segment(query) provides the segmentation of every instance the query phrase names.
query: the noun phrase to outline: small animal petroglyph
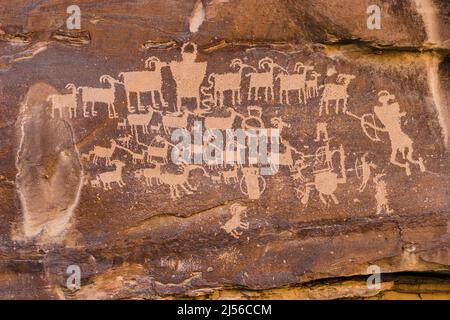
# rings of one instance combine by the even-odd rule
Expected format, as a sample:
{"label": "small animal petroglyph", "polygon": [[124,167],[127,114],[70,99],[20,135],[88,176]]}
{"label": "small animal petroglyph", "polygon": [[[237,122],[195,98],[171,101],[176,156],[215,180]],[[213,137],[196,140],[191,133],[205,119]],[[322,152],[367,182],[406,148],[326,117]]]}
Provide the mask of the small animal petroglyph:
{"label": "small animal petroglyph", "polygon": [[48,96],[47,99],[48,102],[51,102],[51,117],[55,119],[55,111],[58,110],[60,118],[63,118],[64,116],[63,110],[66,109],[69,114],[69,118],[74,118],[77,114],[76,109],[77,111],[77,90],[75,84],[67,84],[65,89],[71,90],[71,94],[53,94]]}
{"label": "small animal petroglyph", "polygon": [[324,108],[327,115],[329,114],[329,106],[330,102],[335,101],[335,113],[339,115],[339,104],[341,100],[343,103],[343,113],[346,113],[347,109],[347,102],[349,97],[348,92],[348,87],[352,79],[356,79],[354,75],[340,74],[337,77],[337,84],[332,84],[330,83],[323,85],[324,89],[322,95],[320,103],[320,107],[319,116],[321,116]]}
{"label": "small animal petroglyph", "polygon": [[[263,72],[252,72],[245,75],[250,78],[250,82],[247,100],[252,101],[258,100],[258,93],[262,88],[264,91],[264,101],[269,101],[273,100],[274,90],[274,71],[276,67],[287,72],[284,68],[277,64],[269,57],[265,57],[259,61],[259,68]],[[263,71],[267,69],[267,71]]]}
{"label": "small animal petroglyph", "polygon": [[153,163],[155,167],[153,168],[146,168],[138,169],[135,173],[135,177],[139,179],[140,178],[144,178],[147,185],[148,186],[153,186],[153,180],[156,186],[158,186],[162,184],[161,177],[161,164],[157,163]]}
{"label": "small animal petroglyph", "polygon": [[98,164],[98,159],[100,158],[104,158],[106,162],[106,166],[111,164],[111,159],[113,154],[116,149],[117,145],[116,141],[113,139],[110,140],[112,146],[108,148],[99,146],[94,146],[94,149],[88,153],[87,158],[88,159],[90,159],[93,155],[93,160],[92,160],[94,164]]}
{"label": "small animal petroglyph", "polygon": [[294,67],[295,74],[290,74],[285,70],[285,74],[281,73],[275,78],[280,80],[280,99],[282,103],[289,103],[288,99],[289,91],[297,91],[299,103],[306,103],[308,98],[307,91],[307,87],[306,82],[307,72],[312,70],[315,68],[311,66],[306,66],[301,62],[297,62]]}
{"label": "small animal petroglyph", "polygon": [[248,222],[244,222],[242,221],[244,213],[247,208],[241,205],[237,204],[233,204],[230,208],[231,214],[231,218],[222,226],[220,227],[226,232],[233,237],[237,239],[241,236],[243,232],[242,230],[248,230],[249,228],[249,224]]}
{"label": "small animal petroglyph", "polygon": [[123,187],[125,184],[122,179],[122,172],[123,168],[125,165],[124,163],[118,160],[113,160],[112,163],[115,167],[115,171],[109,171],[98,174],[97,178],[96,179],[102,183],[104,191],[105,190],[112,190],[112,183],[117,183],[119,187]]}
{"label": "small animal petroglyph", "polygon": [[[95,116],[98,114],[95,110],[95,103],[103,103],[107,104],[108,108],[108,114],[109,118],[117,118],[118,116],[114,106],[116,95],[115,83],[116,84],[120,82],[108,75],[104,75],[100,77],[100,83],[108,83],[110,86],[110,88],[103,88],[81,87],[77,89],[78,93],[81,95],[81,99],[83,104],[83,117]],[[91,104],[91,111],[89,116],[88,107],[89,104]]]}

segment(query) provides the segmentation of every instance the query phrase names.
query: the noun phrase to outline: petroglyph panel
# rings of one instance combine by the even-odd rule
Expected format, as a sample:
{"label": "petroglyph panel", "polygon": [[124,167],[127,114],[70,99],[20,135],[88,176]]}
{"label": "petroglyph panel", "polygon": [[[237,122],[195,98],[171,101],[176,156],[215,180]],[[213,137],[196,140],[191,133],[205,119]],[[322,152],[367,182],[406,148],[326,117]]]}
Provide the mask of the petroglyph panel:
{"label": "petroglyph panel", "polygon": [[[401,16],[404,22],[395,33],[357,29],[352,22],[345,23],[334,2],[327,5],[335,34],[325,33],[322,14],[311,18],[318,26],[301,28],[291,16],[302,9],[320,10],[326,4],[319,0],[313,8],[299,1],[285,4],[264,0],[286,14],[268,31],[258,17],[276,18],[259,4],[245,20],[235,12],[246,8],[255,1],[206,1],[199,10],[197,1],[167,2],[154,1],[154,7],[131,8],[130,15],[144,25],[125,30],[129,23],[120,14],[116,21],[106,14],[119,9],[94,3],[85,19],[81,3],[81,31],[64,31],[76,40],[88,30],[91,36],[88,44],[74,40],[23,40],[24,53],[9,43],[8,36],[27,34],[8,25],[0,49],[6,66],[0,74],[2,122],[2,201],[5,223],[1,228],[7,258],[16,255],[12,248],[18,246],[21,256],[42,250],[48,290],[41,296],[73,298],[106,297],[102,285],[120,273],[127,284],[114,283],[113,297],[156,297],[208,295],[230,286],[262,289],[298,284],[326,277],[342,277],[366,272],[368,264],[376,262],[384,272],[448,270],[449,173],[447,97],[448,60],[444,35],[430,37],[429,21],[415,22],[421,14],[414,5],[397,7],[389,1],[381,12],[390,12],[382,19],[382,29],[392,27],[396,17]],[[62,285],[68,265],[80,265],[84,286],[71,295]],[[221,18],[232,20],[244,27],[243,35],[223,27]],[[361,7],[361,26],[366,26],[366,7],[355,3],[355,8]],[[371,41],[395,47],[388,50],[366,44]],[[156,17],[185,17],[170,24]],[[57,8],[50,3],[30,16]],[[264,41],[250,40],[253,27]],[[144,32],[150,22],[164,29]],[[363,40],[353,44],[343,44],[355,36]],[[139,279],[137,286],[128,285],[129,279]],[[407,47],[428,48],[421,53]],[[219,30],[224,34],[219,42],[215,36]],[[140,16],[149,12],[149,22]],[[30,10],[24,5],[14,10]],[[285,28],[291,32],[282,37]],[[30,37],[45,37],[38,33]]]}

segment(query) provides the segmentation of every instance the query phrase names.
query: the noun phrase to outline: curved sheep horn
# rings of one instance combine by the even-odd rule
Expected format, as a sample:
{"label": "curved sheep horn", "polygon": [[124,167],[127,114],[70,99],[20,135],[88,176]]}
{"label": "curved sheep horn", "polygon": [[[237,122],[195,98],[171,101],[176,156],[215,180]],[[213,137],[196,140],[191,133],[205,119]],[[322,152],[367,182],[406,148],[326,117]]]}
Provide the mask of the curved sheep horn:
{"label": "curved sheep horn", "polygon": [[154,56],[150,57],[145,61],[145,67],[148,68],[149,68],[151,63],[160,63],[161,61],[160,59]]}
{"label": "curved sheep horn", "polygon": [[274,62],[271,58],[267,57],[264,58],[259,61],[259,68],[261,69],[263,68],[265,64],[273,64]]}
{"label": "curved sheep horn", "polygon": [[301,62],[297,62],[294,67],[294,71],[297,72],[299,72],[300,69],[305,67],[305,65]]}
{"label": "curved sheep horn", "polygon": [[230,67],[241,66],[242,64],[242,60],[240,59],[233,59],[231,63],[230,62]]}
{"label": "curved sheep horn", "polygon": [[76,87],[75,84],[71,83],[68,84],[64,87],[69,90],[72,90],[73,92],[76,91]]}
{"label": "curved sheep horn", "polygon": [[114,78],[108,75],[102,75],[99,80],[100,80],[101,83],[111,82],[109,83],[116,81]]}

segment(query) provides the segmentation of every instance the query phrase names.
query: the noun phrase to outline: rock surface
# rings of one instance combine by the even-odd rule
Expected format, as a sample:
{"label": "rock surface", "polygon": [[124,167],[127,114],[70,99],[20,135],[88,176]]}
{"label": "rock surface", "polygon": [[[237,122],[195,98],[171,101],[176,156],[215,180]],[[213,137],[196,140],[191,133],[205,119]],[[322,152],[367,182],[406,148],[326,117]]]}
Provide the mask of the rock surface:
{"label": "rock surface", "polygon": [[[81,29],[67,30],[69,1],[1,1],[0,12],[0,220],[0,298],[105,299],[134,298],[265,298],[308,299],[367,298],[450,298],[450,241],[449,163],[450,84],[450,4],[445,0],[327,1],[230,0],[78,1],[81,12]],[[280,167],[273,175],[264,175],[257,164],[234,165],[178,165],[170,158],[177,141],[170,138],[174,129],[183,128],[192,134],[196,121],[215,129],[279,129]],[[381,30],[367,28],[367,7],[377,3],[381,9]],[[67,267],[75,265],[81,269],[81,287],[71,290],[67,288]],[[379,288],[369,289],[366,284],[369,265],[379,267],[383,282]],[[148,71],[135,82],[133,71]],[[227,127],[227,121],[232,114],[238,114]]]}

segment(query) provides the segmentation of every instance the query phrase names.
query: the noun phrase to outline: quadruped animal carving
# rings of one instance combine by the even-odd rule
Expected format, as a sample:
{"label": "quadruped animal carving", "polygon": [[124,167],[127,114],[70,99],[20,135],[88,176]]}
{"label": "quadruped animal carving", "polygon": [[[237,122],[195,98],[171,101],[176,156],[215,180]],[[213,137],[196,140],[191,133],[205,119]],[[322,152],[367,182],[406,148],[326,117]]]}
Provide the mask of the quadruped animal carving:
{"label": "quadruped animal carving", "polygon": [[307,81],[306,83],[307,72],[314,70],[314,66],[306,66],[301,62],[297,62],[294,67],[295,74],[289,74],[285,69],[283,73],[278,74],[276,78],[280,80],[280,99],[282,103],[288,103],[288,97],[289,91],[296,91],[298,95],[298,99],[299,103],[306,103],[308,98],[307,89]]}
{"label": "quadruped animal carving", "polygon": [[[95,103],[103,103],[107,104],[108,108],[108,114],[109,118],[118,118],[118,115],[116,111],[114,105],[116,96],[116,92],[115,85],[120,82],[108,75],[104,75],[100,77],[100,82],[109,84],[111,88],[101,88],[83,87],[79,87],[77,90],[81,97],[82,102],[83,106],[83,117],[95,116],[98,114],[95,110]],[[91,106],[91,111],[89,116],[88,107],[89,103]]]}
{"label": "quadruped animal carving", "polygon": [[230,207],[231,217],[221,228],[231,236],[237,240],[243,234],[243,230],[249,230],[249,223],[242,221],[244,214],[247,208],[238,204],[234,204]]}
{"label": "quadruped animal carving", "polygon": [[249,77],[249,88],[247,100],[254,101],[258,99],[258,94],[261,88],[264,90],[264,101],[272,101],[274,97],[274,73],[275,67],[285,71],[287,73],[285,69],[276,63],[269,57],[265,57],[259,61],[259,68],[263,72],[254,72],[246,74],[246,77]]}
{"label": "quadruped animal carving", "polygon": [[112,183],[116,183],[119,187],[123,187],[125,184],[122,179],[122,172],[123,168],[125,165],[124,163],[118,160],[114,160],[110,163],[115,166],[115,170],[113,171],[109,171],[98,174],[97,177],[98,181],[103,185],[103,189],[106,190],[112,190]]}
{"label": "quadruped animal carving", "polygon": [[[225,104],[225,92],[231,92],[231,105],[236,106],[241,104],[241,88],[242,76],[245,68],[250,68],[256,72],[255,68],[249,65],[243,63],[241,59],[233,59],[230,65],[231,68],[237,68],[237,72],[232,72],[220,74],[212,73],[208,76],[208,82],[209,86],[201,88],[202,94],[210,98],[209,100],[205,100],[204,103],[209,105],[210,107],[215,106],[220,107]],[[208,94],[208,90],[213,92],[209,93]]]}
{"label": "quadruped animal carving", "polygon": [[355,79],[355,75],[339,74],[337,77],[337,84],[330,83],[323,85],[324,88],[320,102],[319,116],[323,115],[323,109],[328,116],[329,112],[329,106],[330,102],[335,101],[335,113],[339,115],[339,107],[341,100],[343,103],[343,113],[345,114],[347,110],[347,102],[349,97],[348,90],[351,80]]}
{"label": "quadruped animal carving", "polygon": [[53,94],[48,96],[47,99],[48,102],[51,102],[51,119],[55,118],[55,111],[58,110],[60,118],[63,118],[64,116],[63,110],[66,109],[68,112],[70,118],[75,118],[77,115],[77,90],[74,84],[71,83],[66,85],[66,89],[71,90],[71,94]]}
{"label": "quadruped animal carving", "polygon": [[136,108],[131,105],[131,99],[130,97],[131,93],[136,93],[137,97],[137,111],[145,111],[145,107],[142,105],[141,94],[146,92],[150,93],[152,101],[154,107],[156,107],[156,93],[159,97],[161,106],[167,106],[168,104],[164,99],[162,93],[162,86],[163,82],[162,79],[161,68],[167,64],[161,62],[159,58],[155,57],[149,57],[145,63],[145,67],[149,68],[153,66],[153,71],[137,71],[123,72],[119,74],[122,79],[126,93],[127,101],[127,105],[129,113],[133,113],[136,112]]}
{"label": "quadruped animal carving", "polygon": [[113,139],[110,139],[111,147],[108,148],[99,146],[94,146],[94,149],[88,153],[87,158],[88,159],[89,159],[93,156],[92,160],[94,164],[98,164],[98,160],[99,158],[103,158],[105,159],[105,163],[107,166],[112,164],[111,163],[112,157],[117,147],[117,142]]}

